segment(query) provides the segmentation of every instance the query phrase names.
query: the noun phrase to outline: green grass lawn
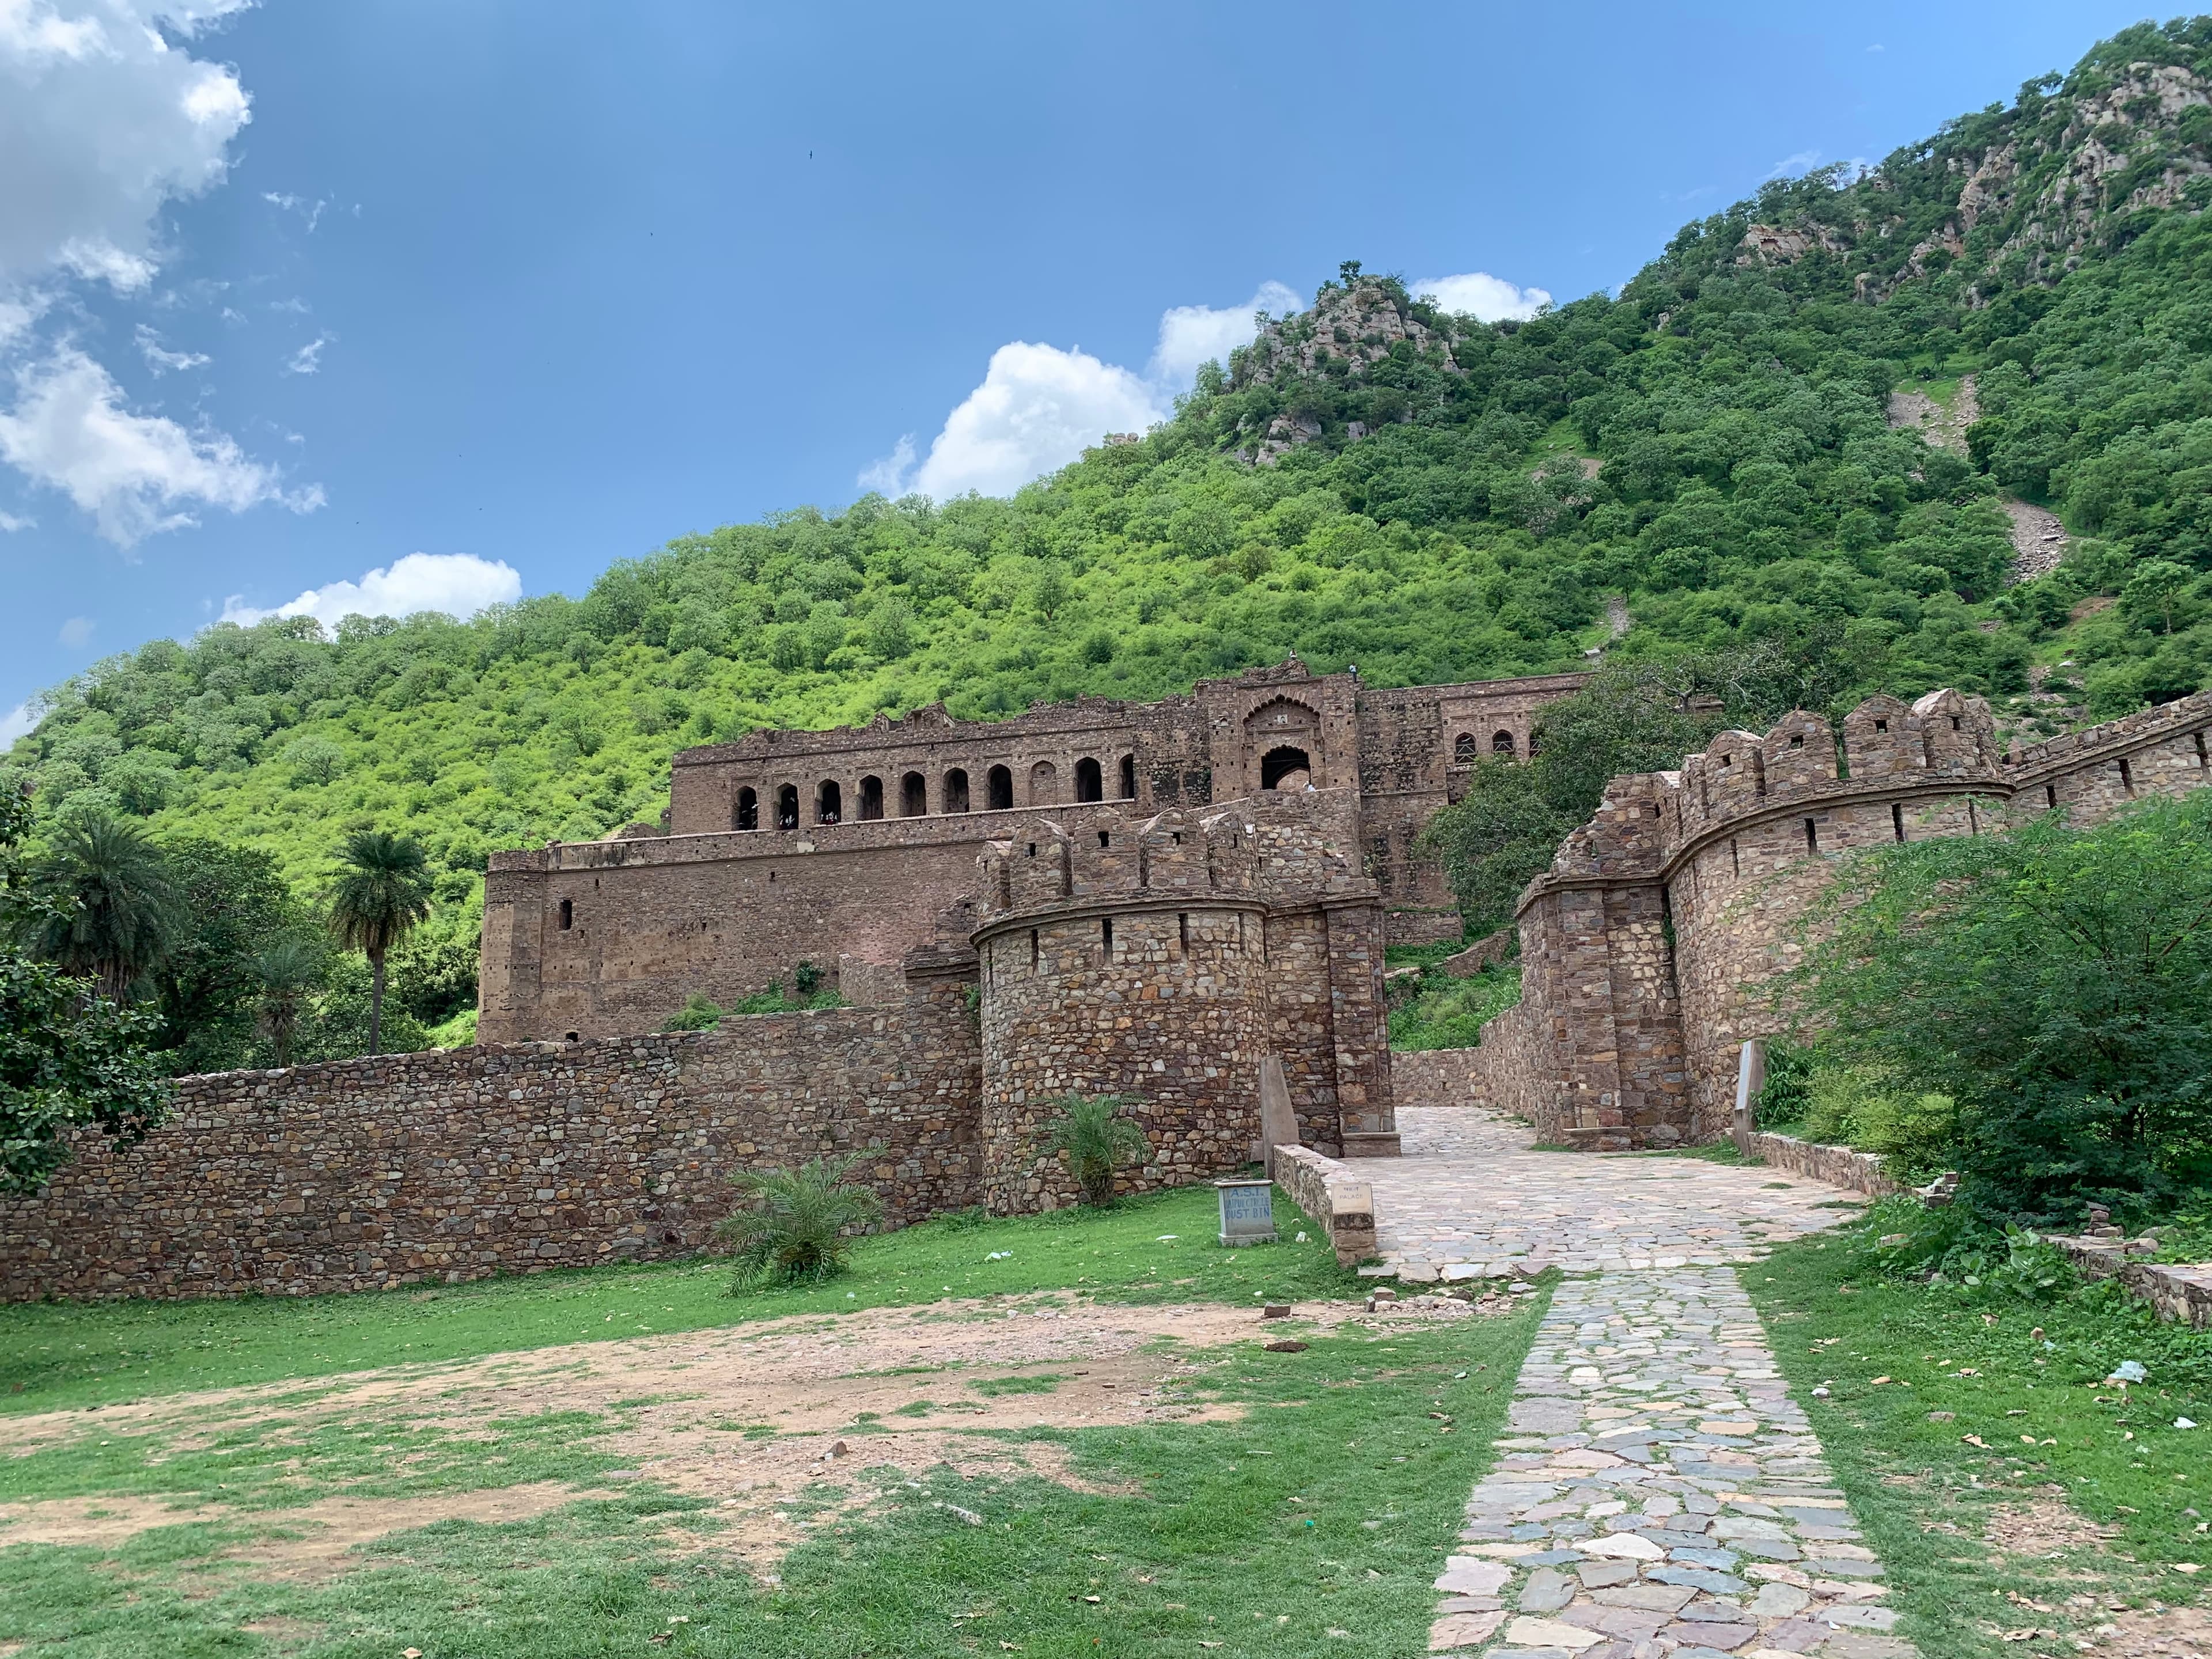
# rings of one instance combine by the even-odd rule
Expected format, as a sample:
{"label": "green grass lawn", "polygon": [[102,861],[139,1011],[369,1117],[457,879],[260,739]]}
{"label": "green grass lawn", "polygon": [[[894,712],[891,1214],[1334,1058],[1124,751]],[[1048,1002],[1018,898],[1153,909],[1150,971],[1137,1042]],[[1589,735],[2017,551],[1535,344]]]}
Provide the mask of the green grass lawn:
{"label": "green grass lawn", "polygon": [[[2190,1602],[2212,1572],[2212,1429],[2177,1429],[2176,1419],[2212,1424],[2212,1334],[2164,1324],[2110,1285],[2082,1288],[2069,1276],[2030,1297],[1884,1278],[1873,1243],[1905,1214],[1893,1200],[1848,1232],[1789,1244],[1741,1273],[1771,1334],[1781,1368],[1806,1407],[1926,1653],[1966,1656],[2070,1651],[2071,1644],[2002,1636],[2035,1628],[2077,1634],[2112,1603]],[[1991,1547],[1984,1534],[1996,1515],[2039,1507],[2112,1528],[2102,1544],[2082,1529],[2057,1559]],[[2126,1390],[2101,1380],[2130,1358],[2146,1366],[2147,1382]]]}
{"label": "green grass lawn", "polygon": [[730,1292],[730,1271],[710,1258],[659,1266],[585,1269],[352,1296],[162,1302],[21,1304],[0,1308],[0,1412],[34,1411],[137,1399],[179,1391],[318,1376],[394,1364],[449,1360],[548,1346],[724,1326],[784,1316],[1071,1287],[1121,1300],[1243,1301],[1354,1294],[1360,1281],[1337,1264],[1321,1230],[1278,1194],[1275,1206],[1280,1243],[1236,1250],[1218,1249],[1215,1194],[1209,1186],[1129,1200],[1103,1214],[1077,1212],[984,1222],[951,1217],[862,1242],[850,1273],[827,1286]]}
{"label": "green grass lawn", "polygon": [[[9,1309],[3,1348],[27,1405],[81,1404],[225,1383],[301,1378],[268,1419],[230,1420],[217,1405],[158,1427],[88,1417],[76,1438],[0,1462],[0,1501],[61,1496],[197,1500],[216,1511],[106,1545],[0,1547],[0,1652],[35,1659],[196,1659],[289,1652],[324,1659],[563,1659],[657,1653],[826,1659],[968,1655],[1328,1654],[1389,1659],[1422,1650],[1436,1597],[1430,1592],[1548,1295],[1529,1295],[1505,1317],[1390,1329],[1290,1328],[1310,1346],[1279,1355],[1252,1341],[1187,1352],[1176,1383],[1193,1404],[1241,1407],[1234,1420],[988,1431],[994,1440],[1053,1443],[1076,1483],[871,1468],[872,1424],[845,1431],[855,1452],[789,1508],[821,1522],[763,1583],[715,1545],[730,1523],[714,1498],[637,1480],[525,1522],[438,1521],[367,1545],[356,1568],[333,1578],[284,1577],[264,1565],[293,1504],[325,1496],[392,1499],[544,1480],[602,1485],[613,1473],[605,1438],[651,1401],[521,1416],[448,1401],[451,1426],[408,1419],[371,1399],[337,1420],[313,1412],[331,1371],[846,1309],[1055,1289],[1128,1301],[1312,1299],[1358,1289],[1294,1210],[1278,1204],[1285,1243],[1230,1252],[1212,1241],[1211,1190],[1133,1202],[1108,1213],[913,1229],[867,1242],[850,1276],[815,1290],[726,1295],[726,1272],[711,1264],[550,1275],[436,1291],[279,1302]],[[1048,1392],[1065,1377],[1042,1372],[968,1384],[975,1394]],[[744,1401],[731,1399],[721,1427],[745,1431]]]}

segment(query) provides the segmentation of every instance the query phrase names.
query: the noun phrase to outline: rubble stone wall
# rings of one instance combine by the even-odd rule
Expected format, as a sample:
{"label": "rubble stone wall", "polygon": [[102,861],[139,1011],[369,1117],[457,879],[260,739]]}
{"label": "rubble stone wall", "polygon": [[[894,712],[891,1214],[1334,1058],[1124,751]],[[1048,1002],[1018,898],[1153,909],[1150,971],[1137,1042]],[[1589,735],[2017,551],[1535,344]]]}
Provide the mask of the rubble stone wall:
{"label": "rubble stone wall", "polygon": [[1484,1029],[1473,1092],[1535,1123],[1543,1139],[1609,1150],[1711,1140],[1729,1130],[1741,1042],[1793,1028],[1786,977],[1802,958],[1802,927],[1844,856],[1905,841],[2002,833],[2027,816],[2059,807],[2091,823],[2139,799],[2179,794],[2212,783],[2212,693],[2203,693],[2013,755],[2002,754],[1986,705],[1945,690],[1908,704],[1876,696],[1853,711],[1838,733],[1822,717],[1798,711],[1765,733],[1723,732],[1678,772],[1615,778],[1599,811],[1563,843],[1550,868],[1523,891],[1517,919],[1523,951],[1523,1000]]}
{"label": "rubble stone wall", "polygon": [[0,1200],[0,1297],[307,1294],[471,1279],[501,1273],[676,1256],[702,1249],[732,1204],[731,1173],[859,1152],[858,1176],[879,1194],[892,1226],[977,1201],[979,1043],[960,984],[928,986],[901,1008],[841,1010],[744,1018],[720,1032],[472,1048],[182,1079],[173,1115],[137,1148],[118,1152],[88,1136],[41,1197]]}

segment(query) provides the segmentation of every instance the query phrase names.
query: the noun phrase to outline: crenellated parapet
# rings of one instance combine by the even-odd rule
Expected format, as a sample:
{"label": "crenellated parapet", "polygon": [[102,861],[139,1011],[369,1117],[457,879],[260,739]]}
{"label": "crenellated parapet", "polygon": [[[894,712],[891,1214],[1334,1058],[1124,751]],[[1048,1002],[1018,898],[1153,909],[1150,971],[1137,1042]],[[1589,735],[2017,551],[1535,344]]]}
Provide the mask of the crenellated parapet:
{"label": "crenellated parapet", "polygon": [[1804,958],[1803,920],[1831,883],[1834,857],[1905,842],[1996,833],[2035,812],[2058,809],[2091,823],[2142,798],[2177,795],[2212,783],[2212,693],[2205,693],[2005,756],[1984,701],[1945,688],[1908,703],[1887,696],[1866,699],[1835,728],[1821,714],[1795,710],[1766,732],[1723,731],[1675,772],[1615,777],[1590,820],[1571,833],[1518,902],[1525,990],[1522,1004],[1485,1030],[1480,1086],[1491,1099],[1530,1117],[1546,1138],[1606,1150],[1710,1139],[1727,1122],[1736,1054],[1743,1039],[1790,1030],[1790,974]]}

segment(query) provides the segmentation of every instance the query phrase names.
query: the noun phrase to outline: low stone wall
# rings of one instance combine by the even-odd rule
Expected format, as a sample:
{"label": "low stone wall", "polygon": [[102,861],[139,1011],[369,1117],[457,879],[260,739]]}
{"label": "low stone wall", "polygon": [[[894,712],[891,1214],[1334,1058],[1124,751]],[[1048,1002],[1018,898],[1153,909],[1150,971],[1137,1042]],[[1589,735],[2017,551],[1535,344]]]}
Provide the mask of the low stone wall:
{"label": "low stone wall", "polygon": [[1876,1197],[1893,1195],[1904,1190],[1884,1173],[1881,1155],[1857,1152],[1850,1148],[1808,1141],[1769,1132],[1754,1131],[1738,1143],[1747,1154],[1771,1165]]}
{"label": "low stone wall", "polygon": [[1302,1146],[1282,1145],[1275,1148],[1274,1180],[1296,1205],[1326,1230],[1340,1265],[1352,1266],[1376,1254],[1377,1245],[1371,1187],[1344,1164]]}
{"label": "low stone wall", "polygon": [[1472,977],[1486,966],[1502,965],[1510,958],[1517,939],[1517,928],[1510,924],[1498,929],[1437,964],[1438,971],[1449,977],[1462,978]]}
{"label": "low stone wall", "polygon": [[2161,1318],[2185,1322],[2200,1329],[2212,1328],[2212,1264],[2177,1265],[2155,1263],[2129,1257],[2124,1249],[2103,1240],[2053,1236],[2047,1241],[2063,1253],[2086,1277],[2095,1279],[2116,1278],[2130,1292],[2151,1304]]}
{"label": "low stone wall", "polygon": [[1479,1048],[1392,1053],[1393,1097],[1396,1107],[1464,1107],[1474,1104],[1480,1079],[1486,1063],[1486,1050]]}
{"label": "low stone wall", "polygon": [[1455,940],[1463,935],[1463,921],[1457,909],[1392,909],[1385,913],[1386,944],[1391,946],[1422,946]]}
{"label": "low stone wall", "polygon": [[979,1045],[957,983],[893,1009],[851,1009],[744,1018],[721,1031],[476,1048],[181,1079],[173,1115],[138,1148],[118,1153],[89,1139],[39,1198],[0,1200],[0,1298],[337,1292],[678,1255],[701,1248],[733,1202],[727,1176],[744,1168],[787,1168],[817,1156],[866,1152],[855,1174],[880,1194],[891,1226],[976,1201]]}
{"label": "low stone wall", "polygon": [[1532,1005],[1524,1000],[1484,1024],[1478,1048],[1467,1053],[1471,1056],[1465,1075],[1467,1097],[1471,1102],[1526,1121],[1536,1128],[1539,1143],[1562,1143],[1572,1120],[1565,1098],[1565,1083],[1543,1051],[1543,1031]]}

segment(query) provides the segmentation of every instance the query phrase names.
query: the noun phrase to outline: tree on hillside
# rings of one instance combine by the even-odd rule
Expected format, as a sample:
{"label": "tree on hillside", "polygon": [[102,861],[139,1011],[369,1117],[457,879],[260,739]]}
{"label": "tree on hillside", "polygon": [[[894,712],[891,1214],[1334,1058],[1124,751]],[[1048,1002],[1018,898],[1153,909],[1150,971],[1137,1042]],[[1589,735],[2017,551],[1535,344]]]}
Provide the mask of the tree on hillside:
{"label": "tree on hillside", "polygon": [[160,963],[180,929],[179,896],[161,852],[139,828],[98,812],[85,812],[66,819],[57,829],[38,875],[40,895],[49,905],[36,930],[41,954],[70,973],[93,977],[103,994],[117,1003],[128,1002],[137,984]]}
{"label": "tree on hillside", "polygon": [[269,852],[229,845],[203,836],[165,837],[161,852],[178,898],[178,923],[167,949],[150,975],[150,988],[163,1021],[162,1044],[179,1073],[226,1069],[246,1063],[254,1033],[260,979],[255,969],[255,957],[310,923]]}
{"label": "tree on hillside", "polygon": [[40,934],[58,918],[58,902],[38,896],[27,882],[17,852],[32,816],[27,801],[17,795],[0,793],[0,1193],[34,1194],[69,1155],[68,1136],[79,1127],[89,1127],[122,1145],[135,1144],[161,1117],[168,1091],[147,1043],[156,1021],[100,994],[95,985],[24,954],[6,942],[24,934]]}
{"label": "tree on hillside", "polygon": [[366,830],[349,836],[342,854],[342,871],[332,893],[330,927],[343,946],[364,952],[373,972],[368,1049],[372,1054],[380,1052],[382,1002],[386,989],[386,957],[429,913],[432,889],[422,848],[412,839],[380,830]]}

